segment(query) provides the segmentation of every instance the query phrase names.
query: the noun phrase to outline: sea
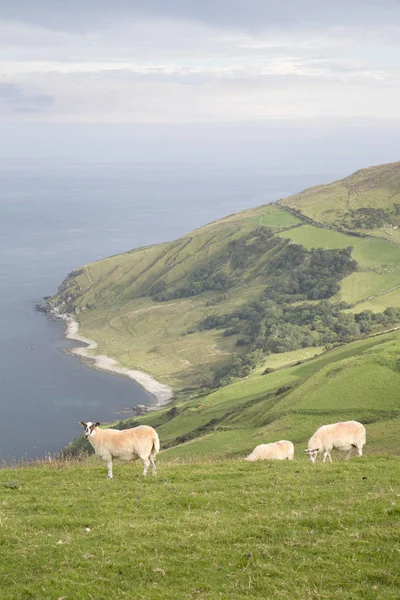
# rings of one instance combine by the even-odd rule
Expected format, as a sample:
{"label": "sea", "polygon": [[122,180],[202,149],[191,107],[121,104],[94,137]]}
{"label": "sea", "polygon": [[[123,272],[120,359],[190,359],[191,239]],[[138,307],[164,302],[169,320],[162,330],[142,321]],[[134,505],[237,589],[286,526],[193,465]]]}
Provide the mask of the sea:
{"label": "sea", "polygon": [[0,464],[53,456],[81,433],[80,420],[107,422],[124,417],[124,409],[131,409],[135,404],[155,405],[154,397],[128,378],[91,369],[67,350],[77,343],[64,340],[62,324],[35,310],[35,306],[45,296],[54,295],[67,273],[82,265],[137,247],[174,239],[204,224],[240,210],[271,202],[315,184],[326,183],[350,173],[350,164],[311,162],[300,167],[271,168],[261,162],[257,165],[223,161],[194,163],[86,162],[32,158],[21,160],[3,160],[0,166]]}

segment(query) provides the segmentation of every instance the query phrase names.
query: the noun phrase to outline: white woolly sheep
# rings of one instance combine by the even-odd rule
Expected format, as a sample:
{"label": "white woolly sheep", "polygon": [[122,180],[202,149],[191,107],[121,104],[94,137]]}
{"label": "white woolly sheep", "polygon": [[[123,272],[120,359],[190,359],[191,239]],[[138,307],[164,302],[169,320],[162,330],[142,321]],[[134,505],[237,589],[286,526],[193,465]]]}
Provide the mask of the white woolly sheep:
{"label": "white woolly sheep", "polygon": [[145,476],[151,463],[152,466],[152,474],[156,475],[156,456],[160,449],[160,444],[157,432],[151,426],[140,426],[124,430],[110,429],[99,429],[100,423],[86,422],[79,422],[85,429],[85,435],[97,454],[107,462],[108,474],[109,479],[113,478],[112,466],[114,458],[129,461],[137,460],[139,458],[143,461],[144,465],[143,477]]}
{"label": "white woolly sheep", "polygon": [[265,444],[258,445],[253,451],[244,461],[253,461],[270,459],[279,460],[293,460],[294,454],[294,447],[292,442],[286,440],[282,440],[276,442]]}
{"label": "white woolly sheep", "polygon": [[323,463],[328,457],[331,463],[332,461],[330,453],[333,448],[334,449],[347,452],[346,459],[350,458],[352,448],[356,449],[359,457],[362,456],[362,449],[366,442],[366,431],[364,426],[360,423],[356,421],[347,421],[321,426],[310,439],[308,443],[308,449],[304,451],[309,455],[311,462],[315,463],[318,453],[323,453]]}

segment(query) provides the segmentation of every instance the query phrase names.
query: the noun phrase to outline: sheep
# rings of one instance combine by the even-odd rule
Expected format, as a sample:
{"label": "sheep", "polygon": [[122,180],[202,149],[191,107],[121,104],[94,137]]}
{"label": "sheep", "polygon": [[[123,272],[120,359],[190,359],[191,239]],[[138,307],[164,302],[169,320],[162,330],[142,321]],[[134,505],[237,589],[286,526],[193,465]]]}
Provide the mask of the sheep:
{"label": "sheep", "polygon": [[86,423],[81,421],[79,422],[85,429],[85,437],[90,442],[96,453],[107,462],[108,474],[109,479],[113,479],[112,465],[114,457],[125,461],[141,459],[144,464],[143,476],[146,476],[150,463],[152,466],[152,473],[156,476],[156,456],[160,449],[160,441],[157,433],[151,426],[140,426],[124,430],[111,429],[99,429],[100,422],[94,423],[90,421]]}
{"label": "sheep", "polygon": [[308,449],[304,451],[309,455],[311,462],[315,463],[318,453],[323,453],[323,463],[328,457],[331,463],[332,461],[330,453],[333,448],[334,449],[347,452],[346,459],[350,458],[352,448],[356,448],[359,457],[362,457],[362,449],[366,442],[366,431],[364,426],[360,423],[356,421],[347,421],[321,426],[310,439],[308,443]]}
{"label": "sheep", "polygon": [[286,440],[282,440],[276,442],[265,444],[258,445],[249,456],[245,458],[245,461],[252,461],[269,459],[282,460],[288,459],[289,460],[293,460],[294,454],[294,447],[292,442]]}

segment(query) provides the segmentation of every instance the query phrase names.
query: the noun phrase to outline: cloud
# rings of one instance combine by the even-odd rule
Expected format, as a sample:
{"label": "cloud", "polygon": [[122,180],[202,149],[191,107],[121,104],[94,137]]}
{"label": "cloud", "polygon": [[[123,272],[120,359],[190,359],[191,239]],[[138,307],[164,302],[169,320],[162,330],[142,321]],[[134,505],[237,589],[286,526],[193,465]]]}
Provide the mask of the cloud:
{"label": "cloud", "polygon": [[188,2],[188,0],[145,0],[85,0],[34,0],[14,0],[10,3],[3,0],[2,13],[4,19],[10,19],[63,30],[86,31],[113,21],[148,17],[152,19],[165,18],[179,20],[197,21],[224,27],[256,30],[275,27],[310,28],[327,27],[360,24],[379,24],[396,21],[399,16],[400,8],[398,0],[336,0],[332,2],[321,0],[288,0],[284,2],[273,0],[203,0],[199,2]]}
{"label": "cloud", "polygon": [[317,0],[303,0],[281,3],[270,0],[228,0],[193,2],[185,0],[140,0],[84,0],[14,0],[3,4],[0,20],[0,52],[9,58],[2,63],[2,75],[8,88],[0,101],[2,117],[11,111],[40,119],[86,122],[173,122],[264,119],[271,118],[357,117],[400,118],[400,110],[395,101],[400,95],[400,69],[397,58],[400,48],[400,11],[398,0],[338,0],[334,3]]}
{"label": "cloud", "polygon": [[52,96],[45,94],[32,94],[26,93],[16,84],[4,82],[0,82],[0,112],[40,112],[48,109],[54,104],[54,99]]}

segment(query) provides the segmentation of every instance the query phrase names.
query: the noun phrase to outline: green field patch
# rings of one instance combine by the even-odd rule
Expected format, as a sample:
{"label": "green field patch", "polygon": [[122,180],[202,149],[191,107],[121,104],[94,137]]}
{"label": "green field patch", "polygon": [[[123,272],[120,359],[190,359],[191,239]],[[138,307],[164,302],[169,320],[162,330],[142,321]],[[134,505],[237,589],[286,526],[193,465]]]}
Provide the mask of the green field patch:
{"label": "green field patch", "polygon": [[308,250],[315,248],[322,248],[326,250],[337,249],[343,249],[358,243],[361,238],[357,238],[335,231],[313,226],[307,224],[282,232],[280,236],[291,240],[295,243],[303,245]]}
{"label": "green field patch", "polygon": [[336,231],[304,224],[303,226],[285,231],[281,233],[281,237],[288,238],[294,242],[302,245],[309,250],[313,248],[334,249],[342,249],[351,246],[353,249],[352,255],[362,269],[372,269],[387,265],[393,265],[397,268],[400,264],[400,246],[395,245],[380,239],[365,238],[354,236]]}
{"label": "green field patch", "polygon": [[301,223],[301,220],[287,211],[274,205],[267,205],[263,211],[256,211],[260,213],[250,217],[254,226],[264,226],[272,228],[284,229]]}
{"label": "green field patch", "polygon": [[[383,240],[368,238],[357,244],[352,244],[354,248],[353,255],[354,259],[358,262],[361,268],[379,268],[390,269],[390,265],[394,268],[399,268],[400,264],[400,246],[392,244]],[[357,238],[361,240],[363,238]]]}
{"label": "green field patch", "polygon": [[400,372],[394,371],[387,366],[376,361],[366,359],[347,359],[326,367],[322,369],[306,382],[297,388],[287,399],[287,403],[299,410],[305,409],[322,411],[370,409],[381,411],[400,410],[400,399],[398,393],[400,382]]}
{"label": "green field patch", "polygon": [[278,369],[292,365],[300,361],[305,361],[315,357],[324,352],[324,347],[309,347],[278,354],[272,354],[267,357],[265,362],[257,367],[256,373],[260,374],[267,368]]}
{"label": "green field patch", "polygon": [[397,288],[382,294],[377,295],[376,297],[369,300],[363,302],[359,302],[356,306],[349,310],[351,311],[349,312],[358,313],[366,310],[370,310],[374,312],[383,312],[385,308],[390,306],[399,307],[400,305],[400,288]]}
{"label": "green field patch", "polygon": [[[400,270],[388,273],[371,271],[356,272],[343,279],[341,283],[341,289],[338,295],[340,300],[353,305],[357,304],[363,300],[366,301],[372,296],[380,294],[386,290],[391,290],[392,287],[400,286]],[[385,297],[385,308],[387,306]],[[360,311],[358,306],[356,312]]]}

